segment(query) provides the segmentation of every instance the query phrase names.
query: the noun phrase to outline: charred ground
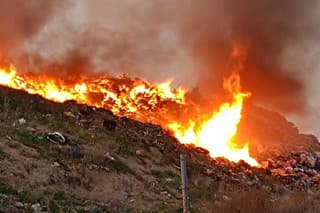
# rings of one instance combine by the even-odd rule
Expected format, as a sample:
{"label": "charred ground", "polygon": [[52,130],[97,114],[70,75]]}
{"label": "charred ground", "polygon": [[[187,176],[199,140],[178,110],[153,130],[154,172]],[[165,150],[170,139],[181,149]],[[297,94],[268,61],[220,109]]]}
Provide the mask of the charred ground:
{"label": "charred ground", "polygon": [[[266,169],[252,168],[243,162],[236,164],[223,159],[209,159],[207,151],[181,145],[161,127],[115,116],[109,111],[69,102],[59,104],[48,101],[40,97],[1,87],[0,96],[0,212],[31,212],[39,210],[52,212],[181,212],[181,201],[179,167],[179,153],[185,153],[188,157],[188,168],[190,188],[190,198],[193,212],[210,212],[214,209],[218,212],[316,212],[320,209],[319,202],[320,163],[319,144],[315,137],[300,134],[297,129],[280,115],[254,106],[247,106],[241,127],[246,134],[242,137],[258,141],[256,148],[259,158],[267,163]],[[66,145],[50,143],[46,138],[47,133],[59,131],[69,140]],[[310,159],[316,163],[308,164]],[[290,165],[293,172],[287,170]]]}

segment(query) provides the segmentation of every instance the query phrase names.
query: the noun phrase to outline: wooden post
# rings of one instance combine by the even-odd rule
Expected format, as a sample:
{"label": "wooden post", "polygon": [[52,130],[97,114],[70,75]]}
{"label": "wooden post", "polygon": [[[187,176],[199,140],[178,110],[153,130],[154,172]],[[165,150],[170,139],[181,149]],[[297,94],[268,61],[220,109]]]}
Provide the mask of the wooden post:
{"label": "wooden post", "polygon": [[182,187],[183,205],[183,213],[189,213],[189,202],[188,187],[187,170],[187,164],[186,155],[182,154],[180,154],[180,161],[181,175]]}

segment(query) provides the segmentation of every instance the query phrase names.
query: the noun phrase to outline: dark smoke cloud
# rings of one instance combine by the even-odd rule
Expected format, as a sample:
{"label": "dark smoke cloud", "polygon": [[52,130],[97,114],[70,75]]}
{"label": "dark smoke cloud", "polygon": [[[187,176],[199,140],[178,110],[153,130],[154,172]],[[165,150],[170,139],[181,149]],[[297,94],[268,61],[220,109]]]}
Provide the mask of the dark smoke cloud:
{"label": "dark smoke cloud", "polygon": [[318,90],[315,72],[319,66],[316,59],[319,54],[314,46],[319,40],[319,4],[317,0],[310,0],[306,2],[299,0],[243,0],[239,1],[229,0],[152,0],[107,0],[29,1],[4,1],[0,14],[0,36],[3,41],[0,47],[2,54],[9,48],[11,54],[5,55],[7,59],[17,65],[20,70],[39,72],[57,70],[65,76],[86,73],[106,73],[110,75],[119,75],[126,71],[129,75],[143,77],[152,81],[158,81],[174,78],[176,83],[199,88],[204,96],[211,97],[220,93],[222,79],[230,74],[232,63],[230,54],[234,46],[240,45],[246,52],[246,59],[243,63],[243,68],[240,73],[244,89],[253,92],[252,101],[279,111],[296,115],[311,115],[320,104],[309,100],[315,98]]}
{"label": "dark smoke cloud", "polygon": [[21,42],[35,34],[46,22],[50,16],[53,11],[54,7],[58,6],[59,2],[54,0],[50,1],[36,1],[32,0],[28,1],[20,0],[1,0],[0,13],[0,55],[8,56],[12,50],[18,46]]}
{"label": "dark smoke cloud", "polygon": [[240,1],[225,1],[219,4],[218,1],[200,1],[196,7],[190,8],[189,15],[191,22],[187,22],[185,32],[191,42],[194,53],[193,57],[199,59],[201,65],[203,65],[204,72],[201,76],[206,83],[206,88],[209,92],[221,82],[221,77],[225,76],[229,69],[229,57],[232,47],[238,43],[245,46],[247,55],[247,59],[244,63],[244,68],[241,72],[242,82],[243,86],[254,94],[254,98],[263,103],[286,112],[299,110],[303,110],[304,105],[304,83],[298,73],[304,71],[299,67],[287,67],[283,66],[282,58],[287,46],[298,43],[302,46],[307,41],[316,34],[318,29],[313,20],[317,1],[308,1],[308,4],[298,0],[283,1],[273,0],[244,0]]}

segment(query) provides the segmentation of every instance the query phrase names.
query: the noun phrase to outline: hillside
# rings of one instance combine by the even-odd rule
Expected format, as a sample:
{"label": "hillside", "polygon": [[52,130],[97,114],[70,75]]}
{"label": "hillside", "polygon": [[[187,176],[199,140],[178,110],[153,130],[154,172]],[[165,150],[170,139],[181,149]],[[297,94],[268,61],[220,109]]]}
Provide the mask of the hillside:
{"label": "hillside", "polygon": [[[45,100],[40,97],[2,87],[0,87],[0,212],[164,212],[181,212],[181,200],[179,166],[179,153],[185,153],[188,157],[188,170],[190,189],[190,199],[192,212],[212,212],[212,208],[219,212],[290,212],[294,211],[299,212],[316,212],[320,209],[319,202],[320,164],[319,143],[315,137],[303,135],[280,115],[254,106],[247,106],[241,127],[243,134],[238,136],[254,142],[256,156],[267,165],[263,168],[252,168],[244,162],[232,163],[224,159],[211,159],[205,150],[182,145],[167,132],[158,126],[115,116],[110,111],[77,104],[71,101],[59,104]],[[53,143],[47,139],[48,133],[59,132],[67,139],[65,143]],[[290,161],[291,165],[285,165]]]}

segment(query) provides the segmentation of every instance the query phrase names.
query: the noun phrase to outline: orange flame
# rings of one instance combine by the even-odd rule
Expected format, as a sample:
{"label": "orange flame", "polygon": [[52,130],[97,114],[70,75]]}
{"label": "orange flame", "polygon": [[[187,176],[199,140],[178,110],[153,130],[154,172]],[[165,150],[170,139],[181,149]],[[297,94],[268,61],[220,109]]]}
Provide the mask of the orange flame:
{"label": "orange flame", "polygon": [[176,138],[181,142],[185,144],[194,144],[198,147],[201,147],[209,151],[211,157],[224,157],[235,162],[242,160],[253,166],[257,166],[259,165],[255,159],[251,157],[249,153],[248,144],[246,144],[241,148],[235,143],[234,138],[237,132],[237,127],[241,119],[241,114],[244,98],[249,96],[249,93],[242,93],[240,89],[240,76],[233,73],[232,76],[224,81],[224,88],[233,95],[233,101],[230,103],[226,102],[221,105],[218,111],[213,112],[209,119],[204,119],[199,122],[196,122],[192,120],[189,121],[189,125],[185,127],[177,122],[168,124],[169,129],[173,130]]}
{"label": "orange flame", "polygon": [[118,78],[109,78],[105,77],[93,78],[88,77],[71,83],[56,78],[43,75],[37,76],[29,74],[19,75],[12,65],[9,69],[0,68],[0,84],[12,88],[26,91],[31,94],[37,94],[47,99],[57,102],[63,102],[69,100],[75,100],[77,103],[90,105],[111,110],[115,114],[121,116],[126,116],[144,122],[149,122],[161,125],[173,131],[175,136],[181,143],[188,144],[192,144],[207,149],[212,157],[223,157],[236,162],[243,160],[253,166],[259,166],[256,160],[250,157],[248,144],[241,148],[239,148],[234,140],[237,130],[237,126],[241,119],[241,113],[244,98],[248,97],[251,94],[241,92],[239,75],[234,74],[229,78],[224,81],[224,88],[232,94],[233,100],[222,104],[218,111],[213,111],[209,118],[203,118],[195,120],[189,119],[188,125],[185,125],[178,113],[193,110],[194,105],[186,100],[186,90],[181,88],[175,89],[171,89],[171,81],[167,81],[156,85],[151,84],[141,79],[130,79],[126,77]]}

